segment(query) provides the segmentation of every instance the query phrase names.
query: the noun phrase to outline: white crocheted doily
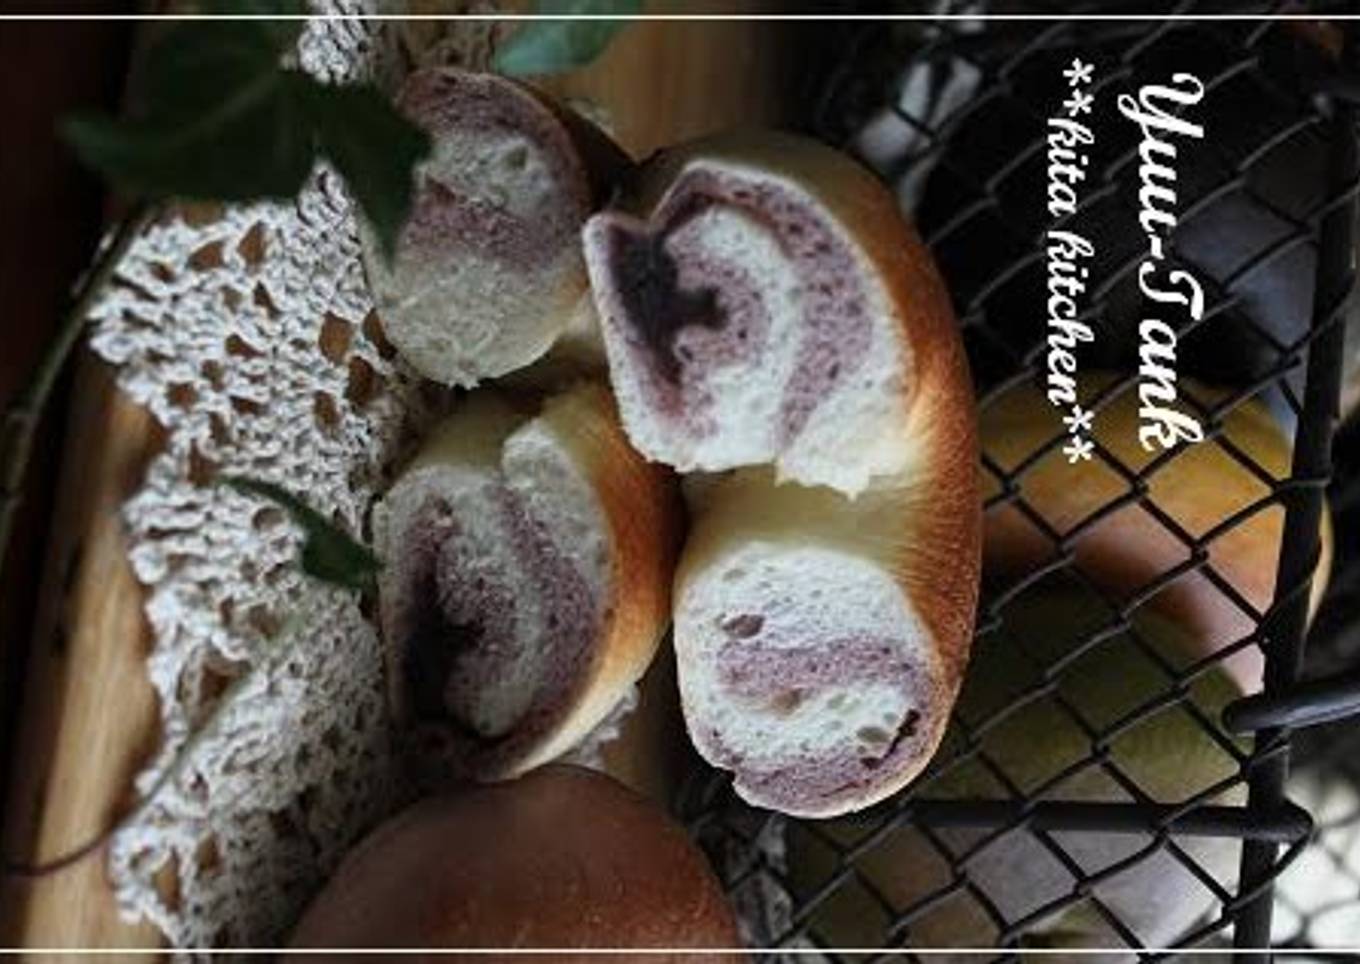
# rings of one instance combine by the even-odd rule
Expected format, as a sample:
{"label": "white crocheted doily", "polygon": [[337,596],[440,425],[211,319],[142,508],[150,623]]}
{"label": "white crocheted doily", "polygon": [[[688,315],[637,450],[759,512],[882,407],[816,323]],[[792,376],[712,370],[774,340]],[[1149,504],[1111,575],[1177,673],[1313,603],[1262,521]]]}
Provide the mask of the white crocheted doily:
{"label": "white crocheted doily", "polygon": [[[182,210],[151,226],[132,248],[94,314],[93,348],[118,368],[119,386],[163,425],[167,442],[125,510],[131,564],[147,592],[146,610],[155,639],[148,672],[160,699],[161,748],[136,785],[140,794],[150,791],[205,720],[214,724],[195,739],[185,766],[111,842],[110,871],[121,911],[153,922],[176,948],[277,945],[348,846],[402,800],[391,762],[379,640],[353,594],[318,585],[296,570],[297,534],[281,512],[211,482],[220,473],[245,474],[280,483],[357,534],[387,471],[442,400],[387,350],[365,286],[351,204],[341,180],[323,164],[294,202]],[[407,24],[314,18],[305,29],[296,57],[304,70],[334,82],[374,76],[388,87],[413,63],[434,59],[484,68],[501,28],[489,23]],[[357,10],[353,0],[332,9]]]}

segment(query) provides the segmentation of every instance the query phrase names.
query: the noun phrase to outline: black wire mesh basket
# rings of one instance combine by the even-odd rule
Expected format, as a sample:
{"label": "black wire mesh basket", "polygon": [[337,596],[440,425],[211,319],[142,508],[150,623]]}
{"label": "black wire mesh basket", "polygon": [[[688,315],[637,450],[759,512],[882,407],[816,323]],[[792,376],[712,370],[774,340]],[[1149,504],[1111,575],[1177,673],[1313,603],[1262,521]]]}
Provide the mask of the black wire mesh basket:
{"label": "black wire mesh basket", "polygon": [[[842,23],[826,28],[822,69],[811,70],[812,134],[864,156],[894,186],[934,253],[954,299],[977,387],[989,548],[971,664],[947,739],[927,772],[898,796],[865,812],[833,821],[797,821],[744,805],[718,772],[698,770],[682,793],[678,808],[719,869],[755,944],[841,959],[848,948],[885,958],[917,948],[1108,948],[1127,958],[1169,948],[1271,944],[1274,880],[1305,852],[1316,831],[1309,813],[1286,797],[1292,729],[1342,718],[1360,705],[1352,655],[1336,644],[1314,675],[1305,679],[1304,644],[1331,541],[1324,506],[1341,377],[1343,314],[1350,295],[1357,168],[1348,36],[1325,24],[1287,20],[1197,21],[1205,5],[1178,5],[1182,19]],[[1149,454],[1136,444],[1141,319],[1157,309],[1137,285],[1148,242],[1139,229],[1139,127],[1115,111],[1117,96],[1183,70],[1203,81],[1203,138],[1181,146],[1168,262],[1198,277],[1206,300],[1201,318],[1176,323],[1180,401],[1203,425],[1205,441]],[[1041,397],[1047,367],[1045,233],[1055,225],[1084,235],[1094,247],[1078,315],[1096,336],[1079,350],[1082,403],[1093,414],[1093,458],[1072,469],[1059,416]],[[1090,162],[1076,213],[1054,222],[1046,208],[1047,124],[1066,92],[1062,71],[1076,58],[1093,65]],[[1338,722],[1310,734],[1320,762],[1355,750],[1355,729]],[[1308,947],[1310,916],[1330,907],[1293,911],[1279,944]],[[1325,607],[1315,626],[1342,640],[1346,621]],[[1356,594],[1343,566],[1331,598]],[[1023,550],[992,553],[1000,533]],[[1328,827],[1360,821],[1360,812],[1337,816]]]}

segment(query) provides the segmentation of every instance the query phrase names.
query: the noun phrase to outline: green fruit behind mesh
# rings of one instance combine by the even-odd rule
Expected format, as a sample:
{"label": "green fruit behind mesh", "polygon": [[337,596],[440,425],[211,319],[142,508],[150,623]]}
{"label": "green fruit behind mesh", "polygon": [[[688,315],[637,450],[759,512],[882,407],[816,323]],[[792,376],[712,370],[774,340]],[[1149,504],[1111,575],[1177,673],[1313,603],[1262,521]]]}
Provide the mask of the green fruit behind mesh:
{"label": "green fruit behind mesh", "polygon": [[[1193,663],[1195,649],[1182,631],[1154,615],[1137,614],[1130,628],[1111,630],[1113,614],[1099,599],[1069,586],[1050,584],[1007,604],[1000,627],[979,637],[949,733],[932,769],[909,793],[924,800],[1032,799],[1131,802],[1134,798],[1095,757],[1097,744],[1109,747],[1108,761],[1150,800],[1171,804],[1185,802],[1235,777],[1239,767],[1217,725],[1219,711],[1239,693],[1229,677],[1212,665],[1178,690],[1177,676]],[[987,947],[999,940],[1000,928],[975,895],[958,884],[946,855],[909,821],[891,829],[891,806],[851,817],[789,828],[788,870],[794,897],[806,900],[845,865],[839,855],[882,835],[853,860],[854,872],[812,915],[811,937],[829,947],[879,946],[901,912],[914,907],[921,911],[894,940],[935,947]],[[1181,861],[1163,849],[1094,889],[1096,895],[1145,945],[1171,943],[1215,906],[1215,896]],[[1077,878],[1037,837],[1022,828],[991,841],[965,864],[968,881],[1012,923],[1071,894]],[[1024,944],[1063,947],[1126,946],[1089,899],[1032,920]],[[1151,846],[1150,835],[1067,833],[1051,835],[1086,874],[1096,873]],[[1177,843],[1216,880],[1227,885],[1234,875],[1240,845],[1234,840],[1177,837]],[[958,855],[987,836],[987,830],[937,830],[940,845]],[[1214,803],[1241,802],[1245,791],[1240,783],[1212,797]],[[980,753],[970,754],[970,735]]]}

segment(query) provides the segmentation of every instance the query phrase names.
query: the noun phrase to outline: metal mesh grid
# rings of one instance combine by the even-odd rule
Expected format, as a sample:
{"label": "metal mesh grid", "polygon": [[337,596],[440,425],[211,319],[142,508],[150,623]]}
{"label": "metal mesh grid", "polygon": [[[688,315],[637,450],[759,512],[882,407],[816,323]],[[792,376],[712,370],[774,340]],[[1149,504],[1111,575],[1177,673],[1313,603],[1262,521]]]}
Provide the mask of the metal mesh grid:
{"label": "metal mesh grid", "polygon": [[[1298,862],[1281,876],[1277,890],[1274,934],[1279,947],[1316,948],[1338,945],[1337,934],[1353,933],[1360,918],[1360,726],[1345,720],[1299,732],[1294,739],[1290,785],[1312,812],[1316,826],[1310,846]],[[1329,678],[1360,667],[1360,543],[1340,538],[1329,591],[1311,631],[1305,669],[1307,678]],[[1328,499],[1338,533],[1353,533],[1360,524],[1360,421],[1352,419],[1335,441],[1337,464]]]}
{"label": "metal mesh grid", "polygon": [[[1354,161],[1331,148],[1344,124],[1319,89],[1333,83],[1334,60],[1319,50],[1319,35],[1283,23],[1073,22],[1042,24],[842,25],[825,38],[832,55],[811,129],[820,137],[850,148],[876,108],[889,104],[908,143],[876,164],[891,182],[919,196],[917,222],[951,288],[978,387],[988,516],[1013,512],[1044,544],[1021,568],[985,577],[969,676],[950,733],[929,772],[893,800],[848,820],[803,823],[744,806],[718,773],[700,773],[682,796],[680,811],[709,850],[759,944],[792,948],[945,946],[1189,946],[1232,941],[1257,945],[1269,929],[1270,881],[1305,852],[1309,818],[1278,795],[1290,744],[1287,732],[1265,728],[1253,739],[1229,731],[1220,714],[1236,694],[1222,685],[1224,668],[1264,649],[1268,690],[1285,690],[1296,675],[1337,381],[1340,312],[1349,293],[1347,216],[1355,190]],[[1030,496],[1065,439],[1055,414],[1045,440],[1002,459],[987,443],[988,416],[1034,382],[1043,365],[1045,116],[1056,111],[1061,68],[1076,52],[1096,63],[1098,175],[1086,183],[1071,227],[1093,239],[1097,251],[1081,318],[1098,331],[1081,371],[1119,373],[1089,382],[1097,425],[1136,392],[1138,293],[1136,272],[1146,244],[1137,224],[1137,128],[1113,113],[1113,93],[1191,65],[1208,90],[1210,136],[1182,160],[1172,256],[1204,282],[1207,301],[1202,321],[1179,326],[1183,399],[1205,424],[1206,442],[1137,460],[1096,436],[1105,497],[1060,526]],[[1173,551],[1132,585],[1112,586],[1081,552],[1084,539],[1131,511]],[[1209,521],[1186,519],[1162,484],[1191,458],[1213,459],[1254,493]],[[1251,593],[1220,564],[1219,549],[1266,519],[1288,542],[1274,594]],[[1189,658],[1168,643],[1166,602],[1190,583],[1230,615],[1208,653]],[[974,78],[967,102],[943,113],[930,97],[902,101],[907,69]],[[1295,432],[1295,455],[1271,468],[1240,423],[1265,411]],[[1204,910],[1165,934],[1156,918],[1176,918],[1172,904]],[[1285,941],[1305,942],[1309,918],[1299,914],[1299,933]],[[1329,340],[1310,362],[1308,347]]]}
{"label": "metal mesh grid", "polygon": [[1352,945],[1356,919],[1360,919],[1360,728],[1343,722],[1298,735],[1294,749],[1298,762],[1291,774],[1290,787],[1307,797],[1300,800],[1310,806],[1316,823],[1314,834],[1300,860],[1281,875],[1275,894],[1274,942],[1280,947],[1313,949]]}

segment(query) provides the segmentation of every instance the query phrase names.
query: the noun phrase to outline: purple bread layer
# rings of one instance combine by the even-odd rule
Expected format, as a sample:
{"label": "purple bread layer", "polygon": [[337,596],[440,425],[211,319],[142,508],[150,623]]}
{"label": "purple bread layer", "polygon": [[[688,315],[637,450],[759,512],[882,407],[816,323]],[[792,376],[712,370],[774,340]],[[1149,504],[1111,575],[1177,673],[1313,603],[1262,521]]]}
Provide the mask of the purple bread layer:
{"label": "purple bread layer", "polygon": [[786,190],[771,183],[745,183],[733,176],[697,171],[684,179],[687,187],[691,182],[699,192],[718,197],[726,193],[746,210],[758,210],[798,272],[804,311],[797,328],[800,335],[794,373],[784,388],[780,429],[781,446],[790,443],[802,430],[813,410],[844,379],[848,379],[865,362],[872,342],[872,324],[867,314],[866,295],[855,281],[862,274],[849,245],[835,234],[824,218]]}
{"label": "purple bread layer", "polygon": [[[665,243],[668,250],[686,251],[679,264],[653,235],[634,235],[618,225],[606,234],[617,277],[634,280],[621,291],[629,318],[641,319],[641,324],[621,332],[634,354],[657,362],[658,373],[644,365],[641,387],[653,409],[669,418],[683,420],[687,431],[694,437],[706,437],[718,427],[712,416],[713,401],[702,372],[718,364],[753,363],[766,346],[770,323],[753,282],[737,265],[711,260],[679,239]],[[720,288],[705,288],[701,296],[686,295],[717,278]]]}
{"label": "purple bread layer", "polygon": [[823,640],[815,646],[775,646],[757,639],[763,628],[762,616],[746,614],[724,621],[721,627],[731,640],[717,654],[718,679],[730,695],[754,712],[790,714],[805,700],[827,688],[899,680],[902,692],[912,697],[914,705],[894,732],[887,726],[868,726],[852,736],[881,751],[861,756],[847,751],[830,758],[809,753],[778,759],[753,759],[730,749],[719,730],[709,727],[699,730],[707,759],[715,765],[735,772],[740,785],[763,805],[800,812],[814,811],[843,799],[854,799],[919,758],[924,750],[918,722],[924,717],[936,718],[940,696],[926,673],[900,653],[900,641],[884,637],[856,636]]}
{"label": "purple bread layer", "polygon": [[920,714],[914,710],[909,712],[898,732],[891,737],[890,751],[880,757],[860,758],[846,751],[833,758],[805,755],[774,761],[726,762],[722,760],[720,736],[711,732],[710,737],[721,750],[711,760],[723,768],[733,771],[739,791],[762,806],[790,813],[823,813],[832,808],[840,809],[864,799],[890,779],[919,760],[925,751],[919,731]]}
{"label": "purple bread layer", "polygon": [[431,497],[413,514],[397,544],[403,546],[405,561],[402,571],[409,590],[400,597],[408,601],[408,608],[391,619],[390,630],[401,643],[403,668],[409,706],[416,717],[445,717],[449,711],[448,693],[452,679],[465,673],[470,653],[501,658],[514,655],[513,593],[507,583],[484,571],[474,580],[464,580],[460,586],[451,551],[461,530],[449,504],[441,498]]}
{"label": "purple bread layer", "polygon": [[[400,109],[437,139],[449,129],[524,136],[544,159],[551,173],[553,188],[542,193],[551,200],[528,217],[516,216],[492,202],[469,196],[456,185],[444,183],[424,168],[419,172],[415,202],[401,237],[402,253],[436,251],[449,258],[465,248],[520,269],[545,269],[570,244],[590,210],[583,173],[563,161],[576,155],[574,146],[561,124],[527,94],[516,92],[513,98],[505,96],[504,82],[431,70],[412,74],[397,100]],[[489,94],[498,88],[499,96]]]}
{"label": "purple bread layer", "polygon": [[767,699],[787,712],[797,705],[808,692],[827,686],[876,681],[912,675],[912,664],[897,652],[897,641],[880,637],[854,637],[812,646],[784,647],[745,643],[728,643],[718,652],[717,661],[720,681],[735,694],[746,700]]}
{"label": "purple bread layer", "polygon": [[563,250],[563,238],[570,234],[569,220],[545,211],[541,220],[529,221],[510,214],[495,204],[465,195],[430,176],[424,176],[401,240],[402,257],[428,257],[428,252],[439,252],[441,260],[452,260],[462,252],[474,252],[480,257],[525,270],[545,270]]}
{"label": "purple bread layer", "polygon": [[702,408],[712,400],[702,389],[705,373],[716,365],[755,361],[766,346],[771,322],[760,292],[743,269],[704,255],[700,244],[677,242],[673,235],[714,204],[734,208],[770,234],[799,277],[803,316],[796,324],[799,340],[794,372],[782,393],[779,432],[781,446],[798,436],[818,403],[865,362],[873,337],[864,293],[854,279],[861,273],[851,250],[816,211],[779,186],[710,171],[690,170],[683,174],[647,223],[616,217],[605,234],[606,253],[627,321],[621,335],[641,373],[643,390],[658,415],[679,423],[691,436],[702,437],[714,427]]}
{"label": "purple bread layer", "polygon": [[482,565],[473,573],[448,540],[457,533],[457,520],[451,517],[441,526],[430,526],[430,513],[438,515],[438,505],[416,512],[398,544],[407,547],[409,583],[426,594],[416,597],[415,611],[402,614],[392,625],[406,628],[400,647],[412,719],[411,760],[424,777],[463,780],[497,772],[518,758],[551,731],[575,701],[584,684],[602,619],[585,578],[560,556],[538,522],[529,516],[504,484],[496,482],[493,493],[503,526],[512,535],[508,547],[516,565],[529,574],[534,592],[547,608],[547,632],[542,642],[541,671],[528,709],[506,735],[485,738],[467,726],[466,710],[507,659],[518,656],[523,643],[514,640],[512,613],[517,597],[508,580],[498,579]]}

